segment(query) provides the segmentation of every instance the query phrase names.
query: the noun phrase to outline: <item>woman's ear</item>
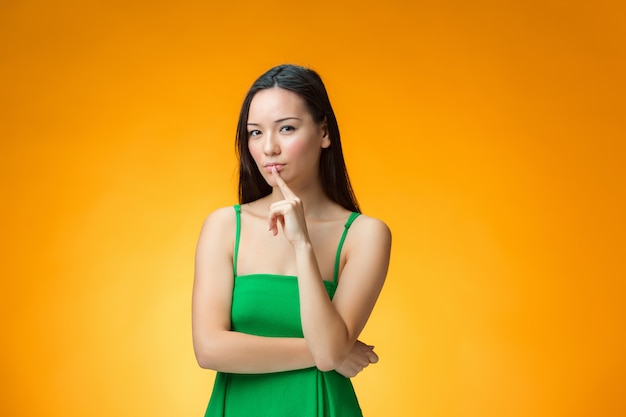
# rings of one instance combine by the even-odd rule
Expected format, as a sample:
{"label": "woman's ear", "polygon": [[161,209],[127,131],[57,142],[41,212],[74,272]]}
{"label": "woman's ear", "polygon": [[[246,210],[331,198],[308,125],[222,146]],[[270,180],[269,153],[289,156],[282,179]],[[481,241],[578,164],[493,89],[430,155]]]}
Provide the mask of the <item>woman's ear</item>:
{"label": "woman's ear", "polygon": [[328,128],[327,124],[326,119],[322,122],[321,126],[322,132],[322,138],[321,147],[324,148],[328,148],[331,144]]}

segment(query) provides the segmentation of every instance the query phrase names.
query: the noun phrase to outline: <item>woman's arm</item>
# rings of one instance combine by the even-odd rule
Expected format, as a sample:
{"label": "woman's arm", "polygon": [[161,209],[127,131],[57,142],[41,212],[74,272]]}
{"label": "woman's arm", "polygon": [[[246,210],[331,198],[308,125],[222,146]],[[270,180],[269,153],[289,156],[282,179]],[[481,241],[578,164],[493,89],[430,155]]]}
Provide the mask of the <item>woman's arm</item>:
{"label": "woman's arm", "polygon": [[317,260],[308,235],[302,204],[298,197],[289,189],[276,170],[272,170],[274,177],[285,199],[273,204],[270,209],[269,228],[275,235],[278,231],[277,223],[280,223],[287,239],[291,242],[295,250],[303,332],[317,367],[324,371],[335,369],[347,358],[372,311],[386,277],[390,256],[391,234],[387,226],[377,219],[361,216],[353,223],[344,247],[346,260],[333,301],[329,299],[323,283]]}
{"label": "woman's arm", "polygon": [[197,246],[192,304],[192,327],[194,351],[198,362],[201,367],[229,373],[264,373],[300,369],[315,366],[315,362],[303,338],[273,338],[257,336],[231,331],[231,305],[233,286],[233,274],[232,257],[235,228],[235,216],[231,206],[218,210],[208,216],[202,228]]}
{"label": "woman's arm", "polygon": [[309,245],[300,245],[295,247],[298,271],[301,306],[301,316],[304,334],[317,366],[322,370],[333,369],[344,360],[351,350],[371,314],[386,277],[390,254],[391,234],[386,225],[378,220],[361,215],[351,227],[349,236],[344,246],[346,262],[339,278],[339,284],[331,303],[325,291],[314,252]]}

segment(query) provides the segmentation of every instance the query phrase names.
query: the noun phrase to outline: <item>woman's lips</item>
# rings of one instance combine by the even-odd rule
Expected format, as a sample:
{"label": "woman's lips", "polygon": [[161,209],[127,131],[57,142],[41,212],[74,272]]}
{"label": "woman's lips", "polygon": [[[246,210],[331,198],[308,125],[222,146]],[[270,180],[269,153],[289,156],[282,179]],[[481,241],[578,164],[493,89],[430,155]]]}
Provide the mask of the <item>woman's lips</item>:
{"label": "woman's lips", "polygon": [[279,173],[284,167],[284,164],[272,163],[273,164],[268,164],[264,165],[266,172],[271,173],[272,171],[272,169],[274,166]]}

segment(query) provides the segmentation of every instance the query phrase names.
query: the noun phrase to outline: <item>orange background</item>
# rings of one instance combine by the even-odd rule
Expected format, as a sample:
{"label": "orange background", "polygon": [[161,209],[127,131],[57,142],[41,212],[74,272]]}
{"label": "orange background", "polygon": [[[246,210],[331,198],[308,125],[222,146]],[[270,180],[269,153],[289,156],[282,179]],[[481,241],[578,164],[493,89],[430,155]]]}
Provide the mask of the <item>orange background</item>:
{"label": "orange background", "polygon": [[382,360],[354,380],[366,416],[625,416],[626,336],[625,139],[626,3],[620,1],[434,2],[305,2],[113,1],[4,1],[0,4],[1,182],[2,269],[0,315],[2,321],[0,414],[4,416],[202,416],[210,393],[214,373],[197,368],[191,346],[190,307],[194,247],[202,220],[210,210],[236,202],[234,131],[240,104],[251,82],[267,68],[286,61],[311,66],[324,77],[340,121],[349,171],[364,212],[388,221],[395,238],[388,282],[362,338],[376,346]]}

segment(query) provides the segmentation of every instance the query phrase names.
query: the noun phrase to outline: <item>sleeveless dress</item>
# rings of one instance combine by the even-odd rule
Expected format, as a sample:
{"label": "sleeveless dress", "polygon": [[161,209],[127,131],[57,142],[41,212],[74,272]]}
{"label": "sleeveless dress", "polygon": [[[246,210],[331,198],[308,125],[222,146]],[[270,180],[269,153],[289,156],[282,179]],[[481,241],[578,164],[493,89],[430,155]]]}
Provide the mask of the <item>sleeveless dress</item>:
{"label": "sleeveless dress", "polygon": [[[362,413],[350,380],[334,371],[323,372],[314,367],[299,370],[261,374],[251,374],[217,373],[205,417],[361,417]],[[271,274],[261,274],[237,275],[236,270],[241,223],[240,218],[241,209],[239,205],[235,205],[237,227],[234,251],[234,284],[231,314],[232,331],[267,337],[304,337],[302,331],[297,277]],[[349,228],[360,213],[352,213],[346,224],[337,250],[333,281],[323,281],[328,294],[331,300],[336,290],[341,250]]]}

